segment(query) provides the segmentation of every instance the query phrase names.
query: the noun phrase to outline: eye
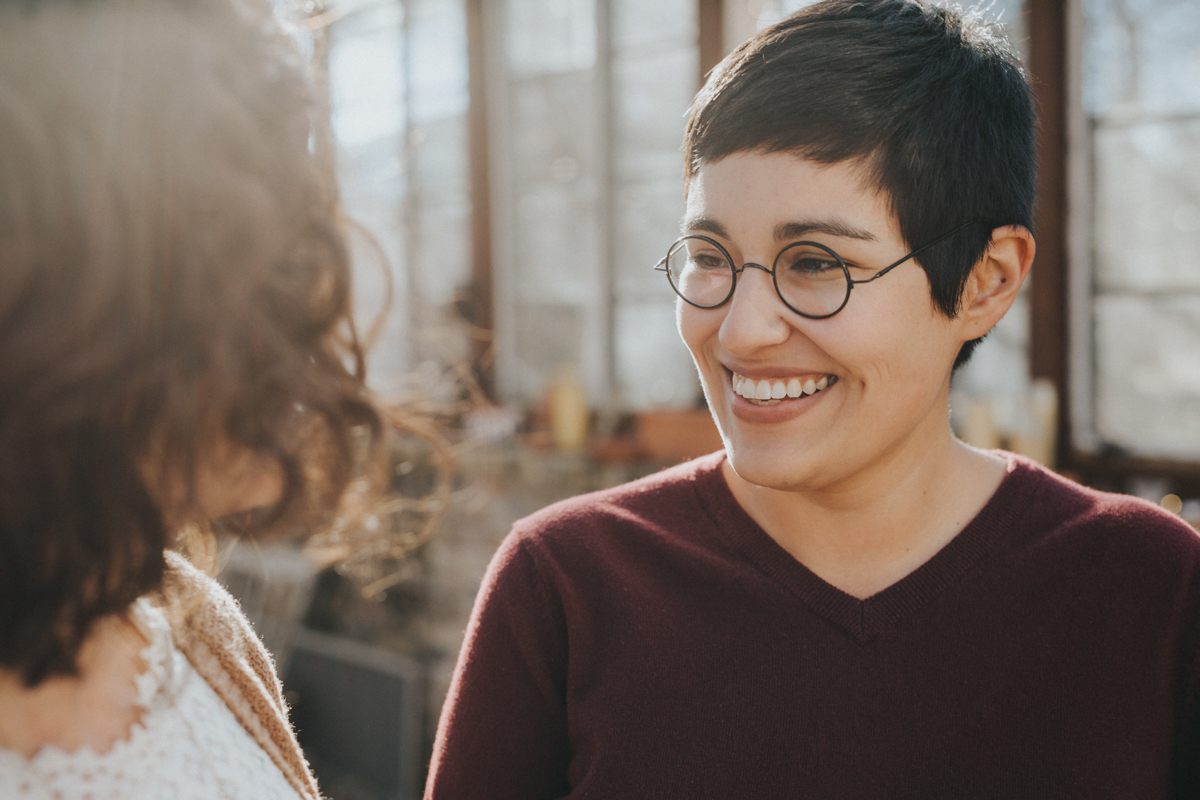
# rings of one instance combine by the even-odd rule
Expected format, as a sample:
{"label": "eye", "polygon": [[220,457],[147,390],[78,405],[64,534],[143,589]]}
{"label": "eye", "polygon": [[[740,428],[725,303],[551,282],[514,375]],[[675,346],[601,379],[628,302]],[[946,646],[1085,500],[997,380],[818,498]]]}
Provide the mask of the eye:
{"label": "eye", "polygon": [[708,271],[728,269],[729,265],[724,256],[717,251],[706,251],[708,250],[694,253],[689,253],[688,261],[691,268],[702,271]]}
{"label": "eye", "polygon": [[792,260],[787,266],[790,271],[806,273],[818,273],[832,270],[836,270],[840,271],[840,265],[834,260],[829,258],[809,257]]}
{"label": "eye", "polygon": [[776,267],[778,272],[797,277],[820,277],[831,274],[842,274],[842,265],[836,256],[823,248],[809,244],[801,243],[789,247],[780,254]]}

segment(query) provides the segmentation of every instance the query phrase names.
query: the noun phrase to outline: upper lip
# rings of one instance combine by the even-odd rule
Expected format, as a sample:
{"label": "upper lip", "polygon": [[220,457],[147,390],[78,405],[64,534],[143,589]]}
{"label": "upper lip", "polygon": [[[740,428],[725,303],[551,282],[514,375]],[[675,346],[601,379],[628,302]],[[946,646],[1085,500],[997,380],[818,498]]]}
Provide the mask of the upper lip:
{"label": "upper lip", "polygon": [[763,366],[753,367],[724,364],[723,366],[729,371],[747,378],[758,380],[789,377],[816,376],[830,376],[834,374],[826,371],[802,367],[774,366]]}

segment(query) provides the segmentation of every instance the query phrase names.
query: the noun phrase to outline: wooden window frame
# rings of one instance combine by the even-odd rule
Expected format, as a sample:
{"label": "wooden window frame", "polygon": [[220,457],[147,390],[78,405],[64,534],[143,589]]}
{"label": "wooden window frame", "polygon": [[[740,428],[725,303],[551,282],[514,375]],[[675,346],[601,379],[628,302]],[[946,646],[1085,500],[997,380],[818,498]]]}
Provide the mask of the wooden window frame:
{"label": "wooden window frame", "polygon": [[1029,357],[1032,377],[1052,380],[1060,395],[1057,462],[1060,470],[1083,483],[1108,490],[1125,491],[1134,477],[1160,477],[1166,479],[1174,492],[1186,497],[1200,497],[1200,463],[1162,458],[1148,458],[1108,452],[1090,453],[1076,446],[1071,426],[1072,392],[1093,391],[1087,376],[1072,374],[1072,370],[1090,369],[1091,358],[1071,358],[1072,346],[1090,353],[1091,328],[1086,319],[1072,318],[1071,281],[1090,280],[1071,266],[1071,237],[1071,225],[1087,225],[1087,219],[1070,215],[1073,169],[1086,168],[1086,164],[1071,165],[1071,97],[1081,89],[1070,82],[1079,80],[1078,67],[1070,61],[1080,58],[1078,41],[1073,41],[1072,0],[1024,0],[1029,49],[1029,67],[1039,108],[1039,146],[1038,203],[1035,220],[1038,249],[1030,279],[1031,315]]}
{"label": "wooden window frame", "polygon": [[470,295],[463,315],[471,327],[471,352],[474,375],[482,392],[492,401],[496,401],[495,348],[495,303],[492,240],[491,184],[489,178],[489,128],[486,98],[488,88],[487,75],[484,0],[465,0],[466,11],[468,63],[468,155],[470,211],[471,261]]}

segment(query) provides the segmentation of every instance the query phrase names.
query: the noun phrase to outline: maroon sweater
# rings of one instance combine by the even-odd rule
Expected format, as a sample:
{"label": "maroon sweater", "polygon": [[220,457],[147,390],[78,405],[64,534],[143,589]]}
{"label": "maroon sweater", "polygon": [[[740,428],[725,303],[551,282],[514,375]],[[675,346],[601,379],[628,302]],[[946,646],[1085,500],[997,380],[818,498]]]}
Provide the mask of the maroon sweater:
{"label": "maroon sweater", "polygon": [[518,523],[495,557],[482,586],[440,725],[426,798],[477,800],[735,798],[1200,798],[1200,537],[1176,519],[1141,501],[1084,489],[1022,459],[1010,456],[1009,474],[979,516],[929,562],[893,586],[861,602],[822,581],[777,545],[739,506],[722,479],[716,454],[625,486],[559,503]]}

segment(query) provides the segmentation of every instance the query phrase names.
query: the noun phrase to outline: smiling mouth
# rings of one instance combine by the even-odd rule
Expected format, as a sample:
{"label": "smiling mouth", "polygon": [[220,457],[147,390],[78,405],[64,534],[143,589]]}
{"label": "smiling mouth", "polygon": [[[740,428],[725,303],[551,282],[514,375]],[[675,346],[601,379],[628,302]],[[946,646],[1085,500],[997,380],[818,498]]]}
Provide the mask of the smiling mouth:
{"label": "smiling mouth", "polygon": [[771,379],[754,379],[732,372],[731,382],[734,393],[755,405],[764,406],[776,405],[785,401],[813,395],[822,391],[835,384],[838,380],[836,375],[813,375],[771,378]]}

